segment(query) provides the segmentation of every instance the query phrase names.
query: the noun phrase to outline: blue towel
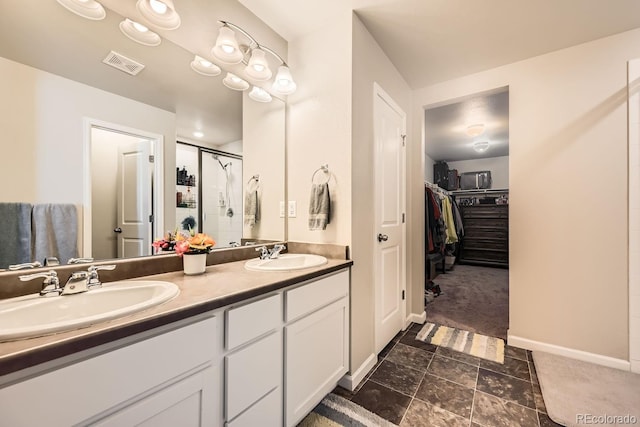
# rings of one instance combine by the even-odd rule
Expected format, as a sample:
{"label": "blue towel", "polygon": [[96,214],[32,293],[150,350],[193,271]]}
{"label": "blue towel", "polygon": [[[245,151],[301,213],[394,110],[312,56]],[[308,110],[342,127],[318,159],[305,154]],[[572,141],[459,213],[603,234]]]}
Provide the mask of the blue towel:
{"label": "blue towel", "polygon": [[13,264],[32,262],[31,255],[31,213],[32,205],[27,203],[0,203],[0,227],[4,236],[2,244],[0,244],[0,268],[4,269]]}
{"label": "blue towel", "polygon": [[77,227],[78,229],[77,211],[76,206],[72,204],[37,204],[33,206],[32,215],[33,253],[33,259],[42,262],[48,257],[57,257],[61,264],[66,264],[70,258],[78,258],[78,253],[77,244],[78,236]]}

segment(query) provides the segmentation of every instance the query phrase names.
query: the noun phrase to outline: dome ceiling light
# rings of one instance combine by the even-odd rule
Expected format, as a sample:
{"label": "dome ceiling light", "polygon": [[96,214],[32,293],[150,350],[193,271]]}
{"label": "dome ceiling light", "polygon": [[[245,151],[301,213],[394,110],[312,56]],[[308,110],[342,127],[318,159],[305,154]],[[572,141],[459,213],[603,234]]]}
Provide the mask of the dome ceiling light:
{"label": "dome ceiling light", "polygon": [[73,13],[84,18],[92,20],[103,20],[106,16],[106,12],[103,6],[98,2],[94,0],[57,0],[58,3]]}
{"label": "dome ceiling light", "polygon": [[475,137],[480,135],[484,132],[485,128],[484,124],[480,123],[478,124],[474,124],[467,127],[465,133],[470,137]]}
{"label": "dome ceiling light", "polygon": [[271,102],[272,98],[272,96],[265,90],[259,87],[256,86],[255,85],[249,94],[249,97],[255,101],[259,102],[263,102],[266,103]]}
{"label": "dome ceiling light", "polygon": [[250,84],[246,81],[231,73],[227,73],[226,77],[223,80],[223,84],[227,87],[234,90],[243,91],[249,88]]}
{"label": "dome ceiling light", "polygon": [[198,73],[207,76],[216,76],[222,73],[220,67],[219,67],[208,60],[197,55],[196,54],[194,59],[191,63],[191,68]]}
{"label": "dome ceiling light", "polygon": [[487,141],[477,141],[473,143],[473,148],[476,152],[481,153],[483,153],[489,149],[490,143]]}
{"label": "dome ceiling light", "polygon": [[136,7],[145,20],[157,27],[164,30],[173,30],[178,28],[181,23],[180,17],[176,11],[172,0],[137,0]]}

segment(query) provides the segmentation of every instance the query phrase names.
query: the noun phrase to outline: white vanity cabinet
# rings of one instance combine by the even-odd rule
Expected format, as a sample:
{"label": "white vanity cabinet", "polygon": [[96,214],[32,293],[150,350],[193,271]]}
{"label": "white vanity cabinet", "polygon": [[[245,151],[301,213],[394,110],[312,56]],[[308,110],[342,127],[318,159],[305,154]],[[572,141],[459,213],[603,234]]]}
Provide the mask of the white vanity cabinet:
{"label": "white vanity cabinet", "polygon": [[162,329],[162,333],[150,336],[141,334],[132,342],[110,349],[101,348],[99,353],[0,389],[0,424],[10,426],[53,426],[88,425],[110,426],[143,425],[158,427],[214,425],[217,418],[214,410],[220,379],[215,376],[214,362],[219,351],[214,340],[205,338],[216,336],[218,317],[207,317],[174,329]]}
{"label": "white vanity cabinet", "polygon": [[231,427],[253,427],[257,425],[264,427],[282,427],[282,380],[283,376],[282,311],[282,294],[277,294],[237,307],[232,307],[225,312],[225,348],[229,351],[224,358],[225,383],[224,400],[226,426]]}
{"label": "white vanity cabinet", "polygon": [[322,400],[336,385],[339,379],[348,371],[349,343],[349,271],[343,271],[285,292],[286,309],[285,314],[285,411],[286,427],[294,426]]}

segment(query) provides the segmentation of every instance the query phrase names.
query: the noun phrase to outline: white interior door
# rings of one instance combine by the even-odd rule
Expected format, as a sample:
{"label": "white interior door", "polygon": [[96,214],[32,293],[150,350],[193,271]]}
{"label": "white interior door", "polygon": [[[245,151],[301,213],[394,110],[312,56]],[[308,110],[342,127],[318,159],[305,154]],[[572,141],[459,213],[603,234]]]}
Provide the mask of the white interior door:
{"label": "white interior door", "polygon": [[152,163],[150,155],[150,141],[142,140],[119,147],[118,153],[117,198],[117,225],[114,231],[117,235],[117,254],[119,258],[151,255],[152,213],[151,209],[152,203]]}
{"label": "white interior door", "polygon": [[405,289],[405,226],[404,222],[405,202],[405,151],[404,146],[406,115],[376,83],[374,87],[374,131],[375,221],[376,229],[373,238],[375,246],[374,256],[375,280],[375,345],[377,354],[402,328],[405,311],[404,295]]}

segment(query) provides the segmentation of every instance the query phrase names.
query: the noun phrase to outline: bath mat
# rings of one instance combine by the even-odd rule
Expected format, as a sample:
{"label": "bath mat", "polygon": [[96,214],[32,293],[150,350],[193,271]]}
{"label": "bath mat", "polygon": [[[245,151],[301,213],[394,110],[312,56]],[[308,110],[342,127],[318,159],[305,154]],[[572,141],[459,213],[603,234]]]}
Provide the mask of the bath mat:
{"label": "bath mat", "polygon": [[504,351],[505,343],[502,339],[474,333],[469,331],[434,324],[427,322],[416,336],[416,339],[428,343],[444,347],[502,364],[504,363]]}
{"label": "bath mat", "polygon": [[360,406],[350,401],[335,394],[331,393],[324,398],[300,423],[297,427],[335,427],[342,426],[365,427],[393,427],[395,425]]}

